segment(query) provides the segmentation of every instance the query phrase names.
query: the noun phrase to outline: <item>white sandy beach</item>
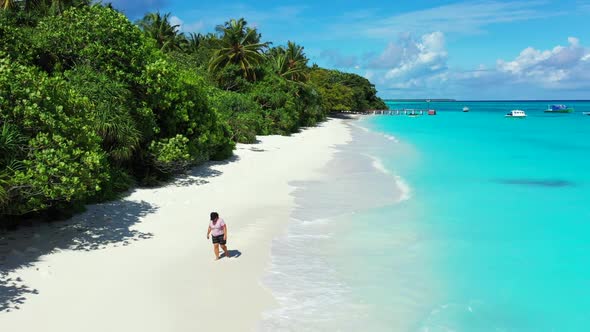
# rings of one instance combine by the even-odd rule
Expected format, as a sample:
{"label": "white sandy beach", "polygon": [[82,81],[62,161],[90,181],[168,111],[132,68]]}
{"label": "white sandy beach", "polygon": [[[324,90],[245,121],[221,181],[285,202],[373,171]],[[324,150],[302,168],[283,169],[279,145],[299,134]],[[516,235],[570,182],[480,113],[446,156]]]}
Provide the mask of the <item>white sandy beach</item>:
{"label": "white sandy beach", "polygon": [[[28,291],[22,294],[22,299],[0,313],[1,331],[143,331],[247,331],[256,329],[262,311],[275,305],[272,295],[260,285],[260,278],[268,267],[272,239],[284,231],[294,207],[291,181],[311,180],[318,176],[318,170],[328,163],[334,152],[334,146],[350,140],[350,133],[345,121],[333,119],[316,128],[307,129],[290,137],[271,136],[260,138],[260,143],[253,145],[239,145],[231,162],[207,165],[194,169],[191,175],[165,187],[137,190],[123,200],[89,207],[88,211],[67,223],[80,227],[66,227],[64,235],[55,234],[56,226],[44,226],[31,232],[28,247],[10,251],[11,263],[31,253],[40,253],[39,260],[12,272],[5,278],[20,278],[15,288],[26,286]],[[205,238],[210,211],[218,211],[229,227],[228,247],[235,256],[214,261],[211,242]],[[50,238],[58,249],[51,253],[52,245],[46,243]]]}

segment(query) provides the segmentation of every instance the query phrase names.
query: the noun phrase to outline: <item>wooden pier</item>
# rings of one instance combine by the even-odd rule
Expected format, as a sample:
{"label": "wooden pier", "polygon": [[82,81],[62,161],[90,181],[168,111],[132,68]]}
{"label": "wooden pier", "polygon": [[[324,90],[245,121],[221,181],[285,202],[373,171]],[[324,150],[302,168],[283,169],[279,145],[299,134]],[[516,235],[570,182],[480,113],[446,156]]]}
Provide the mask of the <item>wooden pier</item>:
{"label": "wooden pier", "polygon": [[413,116],[426,115],[436,115],[436,110],[420,109],[399,109],[397,110],[371,110],[366,112],[366,114],[373,115],[392,115],[390,116],[399,115]]}

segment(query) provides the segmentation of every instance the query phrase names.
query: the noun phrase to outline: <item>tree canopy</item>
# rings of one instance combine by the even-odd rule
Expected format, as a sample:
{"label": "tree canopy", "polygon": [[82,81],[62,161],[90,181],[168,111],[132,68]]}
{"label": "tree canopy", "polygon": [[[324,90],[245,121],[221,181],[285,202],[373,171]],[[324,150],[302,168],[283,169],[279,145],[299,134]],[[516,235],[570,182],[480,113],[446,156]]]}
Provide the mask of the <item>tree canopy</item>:
{"label": "tree canopy", "polygon": [[170,21],[170,14],[150,13],[134,24],[124,15],[111,7],[82,0],[0,0],[0,166],[0,225],[30,215],[45,216],[66,213],[83,204],[113,198],[134,185],[155,185],[206,160],[219,160],[231,156],[235,143],[254,143],[257,135],[280,134],[287,135],[322,121],[333,111],[361,111],[385,106],[371,83],[358,75],[309,66],[304,47],[292,41],[276,46],[262,39],[262,35],[242,18],[228,20],[208,34],[186,34]]}
{"label": "tree canopy", "polygon": [[256,75],[255,68],[265,60],[263,50],[269,46],[269,42],[260,42],[261,36],[255,28],[248,27],[244,18],[232,19],[216,27],[216,30],[219,34],[219,38],[209,65],[209,69],[213,71],[231,64],[237,65],[241,70],[244,77],[252,80],[256,80]]}

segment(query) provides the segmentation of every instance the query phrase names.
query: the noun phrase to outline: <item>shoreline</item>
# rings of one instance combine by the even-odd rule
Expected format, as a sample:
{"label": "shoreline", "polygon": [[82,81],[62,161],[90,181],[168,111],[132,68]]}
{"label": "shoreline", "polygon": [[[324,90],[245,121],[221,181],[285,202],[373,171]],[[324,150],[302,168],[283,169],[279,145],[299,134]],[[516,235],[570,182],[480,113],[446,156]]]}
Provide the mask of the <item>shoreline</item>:
{"label": "shoreline", "polygon": [[[320,169],[321,176],[318,180],[302,181],[294,184],[296,188],[293,194],[297,203],[286,231],[274,240],[270,267],[263,280],[278,300],[279,306],[265,311],[260,330],[267,331],[283,330],[296,331],[319,330],[324,331],[361,330],[369,326],[373,303],[359,296],[357,286],[350,283],[351,277],[348,272],[357,269],[362,250],[351,250],[351,239],[356,237],[353,229],[361,227],[367,221],[359,218],[371,211],[397,205],[408,198],[408,189],[399,185],[400,178],[386,171],[377,156],[382,149],[387,149],[391,141],[379,133],[371,131],[355,122],[347,122],[352,138],[351,142],[337,146],[333,158]],[[358,277],[364,273],[360,272],[354,274]]]}
{"label": "shoreline", "polygon": [[[223,310],[231,315],[231,319],[223,320],[223,330],[252,330],[256,328],[263,311],[276,306],[273,295],[259,282],[270,261],[271,241],[284,231],[296,206],[292,181],[314,181],[336,152],[334,146],[350,140],[350,128],[344,123],[351,120],[331,119],[314,128],[309,128],[290,137],[274,136],[259,137],[260,143],[252,145],[239,144],[230,162],[210,163],[193,169],[190,174],[164,187],[136,190],[123,200],[90,206],[86,212],[58,225],[43,225],[29,229],[24,239],[15,239],[22,247],[10,251],[2,265],[7,266],[0,277],[2,298],[12,300],[0,314],[0,325],[14,331],[43,330],[52,331],[102,331],[107,330],[182,331],[221,329],[217,319]],[[205,237],[208,213],[215,209],[227,221],[229,233],[228,246],[233,257],[214,262],[211,243]],[[42,246],[42,241],[51,239],[53,245]]]}

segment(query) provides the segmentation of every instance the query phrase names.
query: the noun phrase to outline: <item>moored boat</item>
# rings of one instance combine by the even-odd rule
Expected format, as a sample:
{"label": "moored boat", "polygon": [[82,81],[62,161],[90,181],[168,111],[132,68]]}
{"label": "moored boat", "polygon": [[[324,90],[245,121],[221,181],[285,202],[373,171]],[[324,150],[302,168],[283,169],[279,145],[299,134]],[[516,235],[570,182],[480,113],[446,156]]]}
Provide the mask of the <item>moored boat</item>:
{"label": "moored boat", "polygon": [[435,115],[437,114],[436,110],[431,109],[429,110],[428,110],[427,114],[430,115]]}
{"label": "moored boat", "polygon": [[463,107],[462,111],[465,112],[469,112],[470,108],[469,110],[469,107],[465,106],[466,107]]}
{"label": "moored boat", "polygon": [[590,112],[584,112],[581,114],[590,116]]}
{"label": "moored boat", "polygon": [[545,113],[570,113],[574,112],[574,109],[565,105],[561,104],[557,104],[559,105],[550,105],[545,111]]}
{"label": "moored boat", "polygon": [[526,117],[526,113],[524,111],[520,110],[513,110],[509,112],[505,115],[505,117],[516,118],[524,118]]}

